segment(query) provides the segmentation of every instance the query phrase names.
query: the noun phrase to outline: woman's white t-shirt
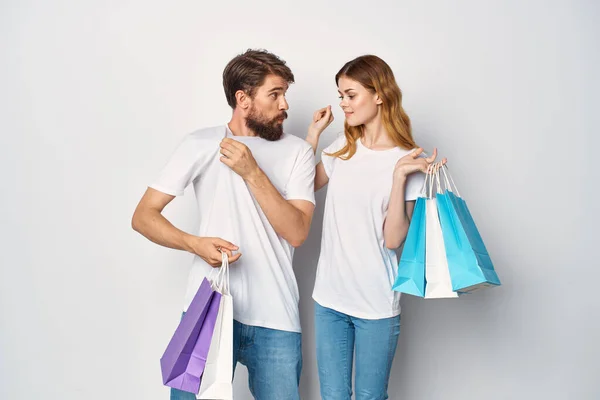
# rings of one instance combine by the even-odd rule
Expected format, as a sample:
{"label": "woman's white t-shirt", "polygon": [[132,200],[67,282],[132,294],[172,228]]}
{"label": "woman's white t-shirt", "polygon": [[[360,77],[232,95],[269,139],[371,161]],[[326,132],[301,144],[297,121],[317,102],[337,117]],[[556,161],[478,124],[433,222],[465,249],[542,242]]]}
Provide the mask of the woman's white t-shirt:
{"label": "woman's white t-shirt", "polygon": [[[397,274],[398,262],[397,251],[386,249],[383,234],[383,227],[387,212],[393,180],[393,171],[398,160],[412,151],[397,147],[380,151],[368,149],[358,139],[356,152],[348,161],[329,156],[323,153],[333,153],[345,146],[346,138],[342,135],[323,151],[322,162],[329,181],[325,206],[321,246],[313,298],[320,305],[358,318],[377,319],[392,317],[400,314],[400,293],[391,290]],[[405,188],[405,201],[415,200],[419,196],[425,175],[420,172],[409,175]]]}

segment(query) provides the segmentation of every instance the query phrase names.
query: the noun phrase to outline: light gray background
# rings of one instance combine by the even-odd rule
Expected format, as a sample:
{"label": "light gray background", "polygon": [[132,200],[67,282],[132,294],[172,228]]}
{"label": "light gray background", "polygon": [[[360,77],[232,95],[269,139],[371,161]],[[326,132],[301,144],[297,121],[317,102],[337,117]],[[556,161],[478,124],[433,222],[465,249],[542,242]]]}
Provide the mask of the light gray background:
{"label": "light gray background", "polygon": [[[219,77],[229,59],[249,47],[265,47],[287,60],[298,80],[287,93],[291,108],[285,130],[302,137],[315,109],[332,103],[336,120],[323,136],[323,145],[331,142],[343,125],[333,76],[345,61],[365,53],[375,53],[390,63],[400,84],[418,143],[430,150],[434,145],[448,158],[456,180],[480,228],[504,286],[453,301],[428,301],[404,297],[402,331],[390,385],[390,399],[600,399],[598,372],[600,326],[598,294],[597,169],[594,159],[599,116],[599,5],[593,1],[300,1],[296,2],[3,1],[0,7],[0,180],[2,184],[0,238],[0,399],[166,399],[169,391],[161,385],[159,360],[179,317],[191,255],[155,246],[131,230],[130,219],[135,205],[184,134],[198,128],[224,123],[230,115]],[[300,285],[305,367],[301,385],[302,399],[318,399],[311,294],[319,248],[324,192],[317,195],[318,205],[309,239],[296,253],[295,268]],[[192,232],[197,225],[192,191],[169,205],[165,214],[178,226]],[[245,368],[239,366],[235,384],[236,399],[249,399]]]}

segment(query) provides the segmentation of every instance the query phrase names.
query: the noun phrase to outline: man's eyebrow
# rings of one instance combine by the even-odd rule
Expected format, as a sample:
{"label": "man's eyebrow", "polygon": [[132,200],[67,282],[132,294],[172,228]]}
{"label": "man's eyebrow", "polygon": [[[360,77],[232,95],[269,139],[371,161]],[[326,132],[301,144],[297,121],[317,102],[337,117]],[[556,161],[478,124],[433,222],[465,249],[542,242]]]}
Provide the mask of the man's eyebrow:
{"label": "man's eyebrow", "polygon": [[277,91],[283,91],[287,90],[283,87],[276,87],[271,89],[270,88],[269,93]]}

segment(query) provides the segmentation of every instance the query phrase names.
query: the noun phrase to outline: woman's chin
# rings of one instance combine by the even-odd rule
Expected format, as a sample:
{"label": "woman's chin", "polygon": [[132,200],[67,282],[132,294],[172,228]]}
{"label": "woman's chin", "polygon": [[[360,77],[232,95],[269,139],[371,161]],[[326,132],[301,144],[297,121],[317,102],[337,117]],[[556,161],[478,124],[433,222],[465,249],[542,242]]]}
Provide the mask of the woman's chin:
{"label": "woman's chin", "polygon": [[351,118],[346,118],[346,123],[351,127],[356,127],[362,125],[362,123],[356,121],[355,119]]}

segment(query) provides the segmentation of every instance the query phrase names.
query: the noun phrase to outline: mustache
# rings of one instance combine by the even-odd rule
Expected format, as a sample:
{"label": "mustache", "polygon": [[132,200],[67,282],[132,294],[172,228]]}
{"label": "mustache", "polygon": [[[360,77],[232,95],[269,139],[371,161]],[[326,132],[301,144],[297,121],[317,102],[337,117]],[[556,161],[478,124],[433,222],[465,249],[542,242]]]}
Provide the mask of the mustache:
{"label": "mustache", "polygon": [[280,118],[287,119],[288,117],[288,115],[286,111],[284,111],[275,119],[282,119]]}

